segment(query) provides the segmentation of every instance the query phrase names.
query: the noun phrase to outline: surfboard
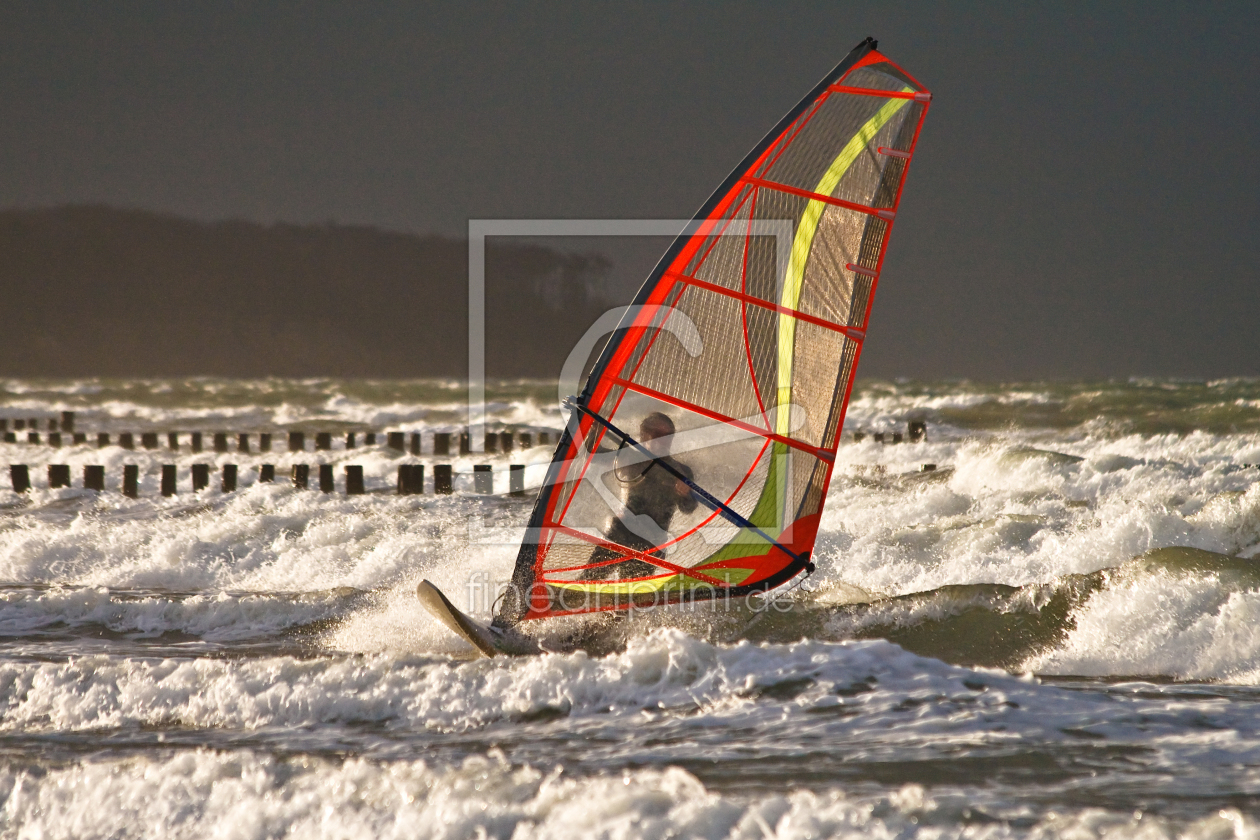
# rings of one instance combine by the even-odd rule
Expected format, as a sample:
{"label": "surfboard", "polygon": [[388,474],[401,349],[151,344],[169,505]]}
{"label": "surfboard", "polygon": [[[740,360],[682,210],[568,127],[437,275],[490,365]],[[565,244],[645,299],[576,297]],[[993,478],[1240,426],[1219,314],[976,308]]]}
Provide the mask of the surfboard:
{"label": "surfboard", "polygon": [[480,653],[488,658],[500,655],[525,655],[541,653],[541,649],[527,639],[516,635],[510,636],[470,617],[454,606],[441,590],[427,580],[422,580],[417,588],[417,596],[424,608],[455,634],[469,643]]}

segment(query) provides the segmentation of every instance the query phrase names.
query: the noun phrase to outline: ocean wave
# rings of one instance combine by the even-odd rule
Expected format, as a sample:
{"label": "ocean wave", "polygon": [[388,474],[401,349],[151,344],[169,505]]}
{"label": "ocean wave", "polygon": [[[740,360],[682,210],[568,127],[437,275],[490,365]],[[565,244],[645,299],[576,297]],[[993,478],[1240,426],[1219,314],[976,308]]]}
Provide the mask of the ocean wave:
{"label": "ocean wave", "polygon": [[854,795],[837,786],[818,792],[802,790],[744,796],[716,793],[683,768],[630,769],[618,774],[583,775],[512,764],[498,754],[470,759],[454,767],[434,766],[422,760],[375,762],[359,759],[278,758],[243,750],[224,752],[197,750],[162,757],[85,761],[40,772],[11,768],[0,770],[4,822],[21,836],[56,838],[188,837],[417,838],[648,838],[689,837],[740,840],[803,840],[807,838],[1062,838],[1123,840],[1156,837],[1256,837],[1260,825],[1233,807],[1195,819],[1180,820],[1129,810],[1119,812],[1096,808],[1063,808],[1030,813],[1029,808],[987,807],[957,795],[909,784],[878,795]]}
{"label": "ocean wave", "polygon": [[32,639],[52,635],[82,636],[103,632],[135,639],[156,638],[171,633],[217,643],[270,638],[294,629],[325,623],[338,618],[367,595],[352,589],[290,594],[187,593],[119,592],[103,587],[75,588],[57,587],[45,589],[11,588],[0,590],[0,638]]}
{"label": "ocean wave", "polygon": [[675,630],[660,630],[632,640],[623,652],[596,659],[584,653],[464,662],[429,657],[333,656],[304,659],[281,657],[235,660],[201,659],[149,662],[88,655],[68,662],[0,663],[0,729],[71,731],[105,727],[178,725],[243,729],[371,721],[396,726],[460,732],[502,721],[525,721],[548,717],[636,716],[646,709],[687,718],[780,718],[787,707],[797,714],[840,708],[858,696],[865,716],[887,715],[910,697],[958,698],[967,711],[948,701],[923,709],[919,720],[935,719],[945,730],[968,726],[962,719],[1015,708],[1039,691],[1059,695],[1064,711],[1080,706],[1077,697],[994,672],[979,672],[920,657],[884,641],[835,643],[801,642],[790,645],[713,645]]}
{"label": "ocean wave", "polygon": [[803,635],[819,639],[882,638],[916,653],[954,663],[1044,674],[1101,677],[1149,677],[1215,681],[1250,686],[1260,681],[1260,562],[1187,547],[1155,549],[1113,568],[1018,587],[998,584],[949,585],[926,591],[894,596],[856,596],[836,605],[828,603],[825,589],[817,600],[802,596],[781,613],[772,612],[751,631],[754,639],[776,641]]}
{"label": "ocean wave", "polygon": [[[361,380],[311,379],[235,380],[197,377],[186,379],[142,380],[89,380],[74,382],[10,380],[0,383],[0,415],[21,417],[75,410],[78,428],[93,432],[142,431],[264,432],[305,426],[313,430],[347,429],[380,431],[401,426],[413,431],[449,431],[466,423],[468,409],[466,385],[452,380],[368,381]],[[554,385],[530,380],[488,383],[487,418],[492,422],[555,428],[563,423]]]}
{"label": "ocean wave", "polygon": [[1024,666],[1040,673],[1093,676],[1150,675],[1186,680],[1207,680],[1251,685],[1260,684],[1260,563],[1188,548],[1169,548],[1152,551],[1108,575],[1109,582],[1084,600],[1072,614],[1070,628],[1060,644],[1031,656]]}

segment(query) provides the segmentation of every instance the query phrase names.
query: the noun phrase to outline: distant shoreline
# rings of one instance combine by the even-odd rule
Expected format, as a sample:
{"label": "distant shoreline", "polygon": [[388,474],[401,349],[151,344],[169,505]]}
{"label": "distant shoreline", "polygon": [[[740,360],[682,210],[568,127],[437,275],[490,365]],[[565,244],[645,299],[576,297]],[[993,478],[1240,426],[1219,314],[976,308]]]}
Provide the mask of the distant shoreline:
{"label": "distant shoreline", "polygon": [[[234,378],[327,376],[361,378],[459,377],[467,372],[467,244],[457,238],[404,234],[360,226],[261,224],[242,221],[202,222],[156,213],[96,206],[0,211],[0,298],[6,302],[5,341],[0,343],[0,375],[28,378],[225,376]],[[563,253],[538,245],[490,242],[487,251],[487,373],[499,377],[555,377],[574,342],[608,305],[602,298],[608,262],[598,255]]]}

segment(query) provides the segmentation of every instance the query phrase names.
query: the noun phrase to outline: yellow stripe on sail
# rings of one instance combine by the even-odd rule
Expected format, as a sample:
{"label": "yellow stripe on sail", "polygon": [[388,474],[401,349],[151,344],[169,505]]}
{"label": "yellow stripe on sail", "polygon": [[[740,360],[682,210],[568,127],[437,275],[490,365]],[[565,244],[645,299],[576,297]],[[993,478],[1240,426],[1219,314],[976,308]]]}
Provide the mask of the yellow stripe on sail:
{"label": "yellow stripe on sail", "polygon": [[[797,229],[790,255],[781,296],[781,306],[798,310],[806,265],[819,222],[828,205],[815,199],[808,202]],[[889,100],[857,133],[845,146],[829,167],[813,191],[818,194],[830,196],[843,176],[876,135],[911,100],[899,98]],[[792,374],[796,321],[795,317],[779,314],[777,407],[775,433],[784,436],[791,434],[790,407],[792,399]],[[911,92],[913,88],[905,87],[902,92]]]}

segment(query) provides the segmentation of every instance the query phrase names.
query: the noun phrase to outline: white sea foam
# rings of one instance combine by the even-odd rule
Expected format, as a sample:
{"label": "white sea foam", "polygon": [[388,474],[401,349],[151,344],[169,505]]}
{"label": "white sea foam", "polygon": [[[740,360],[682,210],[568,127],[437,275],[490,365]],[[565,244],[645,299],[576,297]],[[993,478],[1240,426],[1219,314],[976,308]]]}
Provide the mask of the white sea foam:
{"label": "white sea foam", "polygon": [[1190,822],[1095,808],[1057,808],[1031,818],[1026,808],[991,814],[960,796],[908,784],[883,795],[851,796],[840,788],[740,796],[717,794],[678,766],[587,776],[508,763],[500,754],[471,758],[454,767],[436,767],[419,760],[381,762],[303,758],[285,760],[248,751],[216,752],[198,749],[161,758],[90,760],[36,774],[13,768],[0,771],[4,821],[18,836],[52,838],[147,837],[458,838],[651,838],[684,837],[742,840],[805,840],[809,838],[1104,838],[1116,840],[1178,836],[1193,840],[1260,837],[1257,821],[1232,808]]}
{"label": "white sea foam", "polygon": [[1216,680],[1249,685],[1260,684],[1260,590],[1234,591],[1216,576],[1198,577],[1155,575],[1095,593],[1075,615],[1075,627],[1062,647],[1035,657],[1024,666],[1040,673],[1103,676],[1116,674],[1157,675],[1193,680]]}
{"label": "white sea foam", "polygon": [[[195,602],[99,607],[121,610],[114,625],[102,613],[91,619],[112,627],[141,627],[143,610],[168,614],[170,630],[245,639],[301,619],[296,612],[270,623],[231,593],[315,593],[347,588],[375,593],[373,600],[345,617],[334,644],[347,652],[459,651],[461,646],[414,608],[413,583],[427,575],[461,598],[479,572],[497,583],[507,580],[528,507],[473,497],[472,465],[493,463],[496,492],[507,491],[508,462],[527,463],[527,485],[540,483],[551,449],[444,458],[459,474],[454,498],[392,496],[398,464],[435,462],[377,447],[346,450],[337,439],[331,452],[201,453],[0,444],[0,461],[29,464],[36,488],[21,498],[0,478],[0,578],[9,585],[57,585],[71,592],[148,589],[198,594],[207,620],[180,614]],[[1253,432],[1134,433],[1091,421],[1063,430],[1011,425],[994,432],[932,422],[927,443],[884,447],[868,440],[841,446],[815,553],[819,584],[894,595],[971,583],[1033,584],[1114,567],[1155,548],[1189,546],[1229,555],[1260,556],[1260,469],[1260,435]],[[80,426],[202,422],[184,427],[212,430],[214,424],[395,423],[426,432],[457,427],[463,395],[458,383],[345,383],[332,380],[117,382],[86,380],[70,384],[9,382],[6,413],[15,416],[69,406],[80,411]],[[915,411],[933,413],[1068,403],[1105,405],[1123,385],[1094,389],[1030,386],[1006,389],[960,383],[935,386],[878,382],[859,392],[850,411],[850,423],[888,429]],[[1085,628],[1068,641],[1061,658],[1036,660],[1058,673],[1072,661],[1096,674],[1130,674],[1136,666],[1203,678],[1249,680],[1255,665],[1243,625],[1225,622],[1216,628],[1218,654],[1191,662],[1186,652],[1151,658],[1098,641],[1084,660]],[[556,427],[560,416],[546,387],[508,382],[489,405],[498,421]],[[270,462],[283,477],[294,463],[332,463],[340,492],[329,495],[257,483],[258,467]],[[69,464],[76,485],[86,464],[104,464],[111,493],[45,489],[44,471],[54,463]],[[1095,638],[1132,637],[1118,605],[1104,610],[1100,594],[1077,617]],[[224,495],[217,482],[194,496],[189,491],[192,464],[240,465],[240,491]],[[115,491],[125,462],[140,466],[142,498],[126,501]],[[340,493],[346,464],[362,465],[370,495],[350,498]],[[0,620],[37,622],[32,601],[0,606]],[[157,493],[163,463],[175,464],[180,494],[166,500]],[[1245,384],[1231,381],[1208,389],[1230,405]],[[1229,599],[1231,584],[1222,584],[1213,611]],[[917,473],[922,463],[938,464],[937,473]],[[1185,612],[1176,621],[1210,618]],[[242,626],[229,627],[234,609]],[[483,617],[489,603],[472,606]]]}
{"label": "white sea foam", "polygon": [[[14,582],[131,589],[154,588],[182,591],[198,589],[295,592],[349,587],[374,590],[436,562],[449,546],[467,545],[469,524],[458,515],[459,498],[326,495],[277,484],[257,485],[230,495],[208,490],[192,505],[186,498],[125,500],[112,494],[97,501],[93,494],[85,508],[46,518],[30,515],[11,520],[0,532],[0,577]],[[41,491],[31,501],[46,508],[84,491]]]}
{"label": "white sea foam", "polygon": [[[904,480],[834,481],[820,535],[820,556],[830,561],[822,566],[826,573],[869,590],[897,592],[921,591],[955,583],[991,582],[1018,585],[1115,566],[1152,548],[1181,544],[1232,555],[1260,540],[1260,494],[1254,473],[1234,469],[1233,452],[1255,441],[1177,440],[1082,440],[1062,449],[1078,460],[1063,459],[1050,450],[1032,451],[986,443],[962,442],[938,459],[955,467],[943,481],[928,474]],[[845,455],[859,461],[864,455],[854,446]],[[886,462],[890,473],[913,466]],[[903,447],[890,457],[904,457],[912,447]]]}
{"label": "white sea foam", "polygon": [[[636,726],[671,732],[670,740],[652,748],[658,758],[689,759],[702,741],[707,758],[738,760],[754,749],[764,758],[796,756],[818,737],[864,745],[863,750],[897,749],[929,754],[944,744],[970,749],[1002,749],[1013,731],[1044,746],[1076,743],[1083,726],[1095,737],[1124,744],[1137,738],[1154,767],[1193,760],[1238,767],[1260,761],[1255,721],[1247,710],[1214,709],[1213,727],[1188,741],[1185,732],[1202,730],[1203,706],[1177,697],[1116,700],[1046,686],[994,672],[956,667],[914,655],[886,642],[710,645],[675,631],[658,631],[632,642],[624,653],[603,658],[575,654],[462,662],[429,656],[375,655],[225,659],[139,660],[90,655],[59,662],[7,662],[0,666],[0,730],[27,735],[177,727],[242,733],[319,731],[321,727],[374,727],[383,731],[465,733],[501,724],[514,728],[538,720],[559,721],[557,732],[579,732],[606,745],[636,744]],[[743,733],[734,743],[712,737],[730,727]]]}
{"label": "white sea foam", "polygon": [[[271,726],[300,727],[344,721],[375,721],[399,726],[459,731],[505,720],[520,720],[557,712],[567,716],[634,715],[647,708],[722,718],[750,714],[764,688],[803,680],[810,686],[794,693],[788,705],[796,710],[832,708],[847,702],[835,689],[861,684],[875,685],[861,701],[868,713],[885,712],[910,696],[965,696],[977,715],[1003,708],[1008,699],[1042,691],[1061,696],[1065,711],[1079,707],[1076,697],[993,673],[985,674],[918,657],[882,641],[831,644],[806,641],[795,645],[711,645],[671,629],[634,640],[624,653],[600,659],[579,653],[512,660],[479,660],[465,663],[382,654],[346,657],[170,660],[155,662],[91,656],[64,662],[0,663],[0,686],[4,686],[0,729],[68,731],[130,725],[156,726],[176,721],[189,726],[253,729]],[[950,720],[952,709],[932,716],[945,730],[966,725]],[[784,709],[766,706],[760,714],[780,718]]]}

